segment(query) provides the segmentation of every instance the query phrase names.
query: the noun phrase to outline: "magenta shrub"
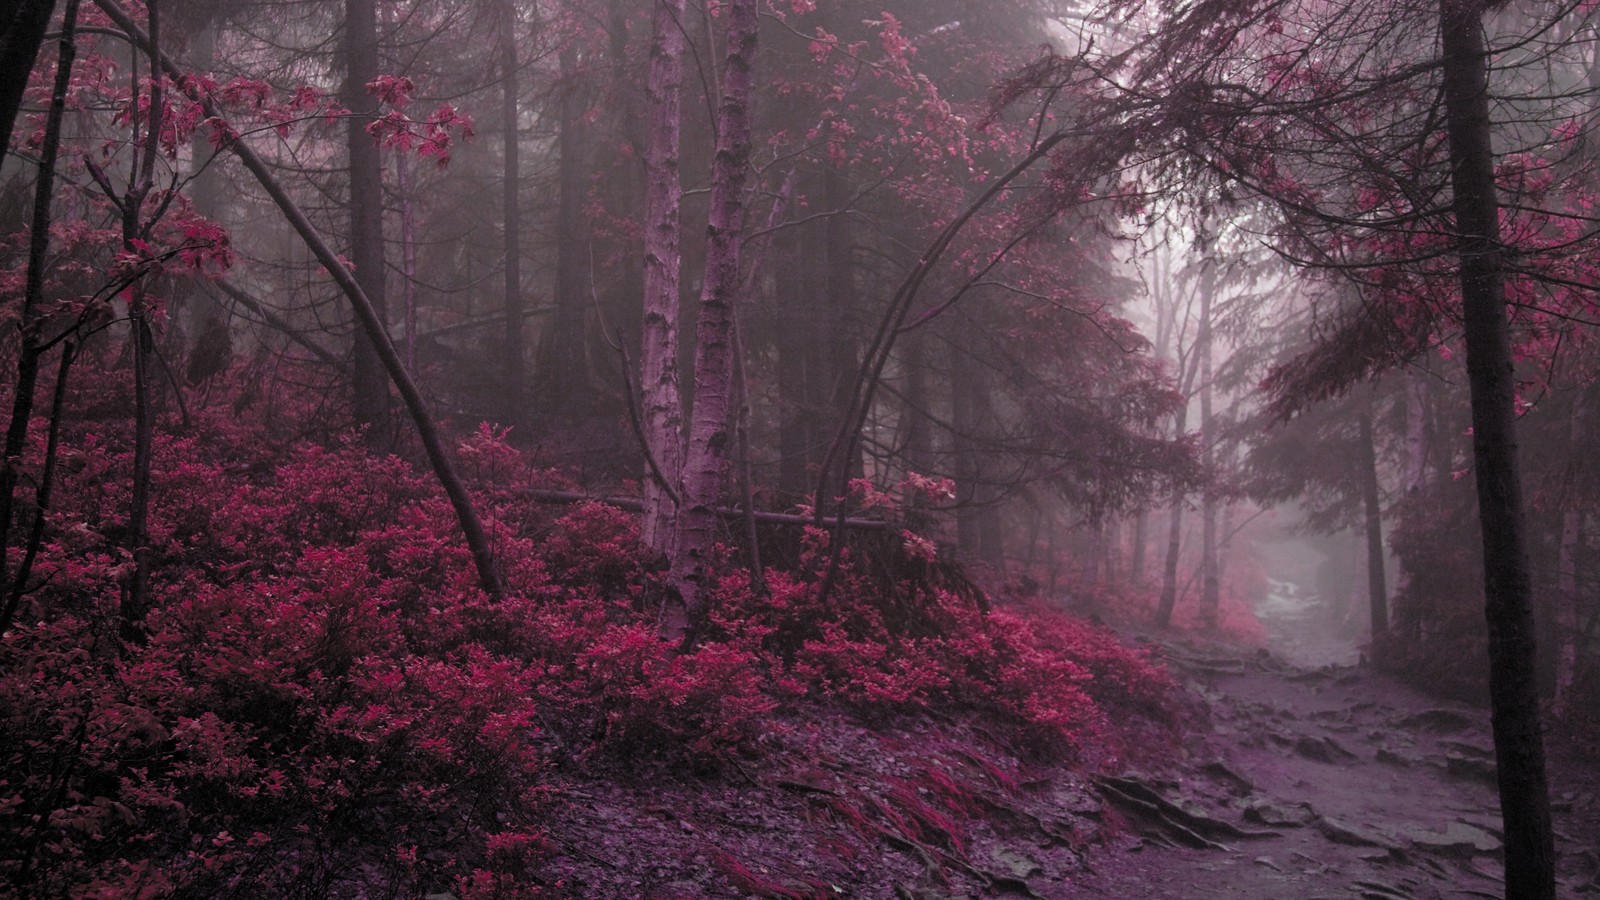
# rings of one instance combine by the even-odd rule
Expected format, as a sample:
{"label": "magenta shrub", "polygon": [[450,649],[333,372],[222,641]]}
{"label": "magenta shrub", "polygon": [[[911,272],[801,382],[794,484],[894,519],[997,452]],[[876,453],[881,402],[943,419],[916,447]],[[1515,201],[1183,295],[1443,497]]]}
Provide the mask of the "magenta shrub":
{"label": "magenta shrub", "polygon": [[492,429],[473,434],[461,448],[513,592],[498,604],[479,592],[451,510],[428,480],[400,457],[375,458],[355,440],[278,447],[248,426],[214,417],[215,438],[158,437],[152,602],[140,644],[118,638],[119,594],[131,568],[122,544],[129,464],[126,435],[112,428],[77,433],[31,591],[13,628],[0,639],[0,875],[28,896],[387,896],[449,891],[459,897],[535,897],[545,843],[540,811],[554,801],[542,776],[547,766],[645,753],[702,767],[757,748],[783,706],[839,703],[874,718],[954,705],[997,720],[1036,751],[1070,756],[1098,738],[1112,709],[1158,710],[1168,687],[1162,672],[1100,631],[1051,613],[1002,609],[984,617],[968,602],[941,591],[902,590],[922,604],[915,632],[886,625],[880,588],[847,572],[828,604],[818,600],[814,572],[768,572],[766,592],[753,589],[746,571],[724,566],[702,641],[685,654],[656,638],[660,569],[638,542],[635,517],[603,504],[538,505],[527,490],[560,482],[530,465]]}

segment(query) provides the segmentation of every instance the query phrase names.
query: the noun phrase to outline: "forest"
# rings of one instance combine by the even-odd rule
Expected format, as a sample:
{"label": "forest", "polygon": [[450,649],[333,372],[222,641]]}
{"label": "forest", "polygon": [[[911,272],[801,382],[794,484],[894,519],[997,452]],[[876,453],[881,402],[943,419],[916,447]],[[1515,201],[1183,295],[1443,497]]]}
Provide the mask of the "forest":
{"label": "forest", "polygon": [[894,898],[1557,898],[1600,890],[1600,400],[1600,7],[1582,0],[9,0],[0,31],[0,898]]}

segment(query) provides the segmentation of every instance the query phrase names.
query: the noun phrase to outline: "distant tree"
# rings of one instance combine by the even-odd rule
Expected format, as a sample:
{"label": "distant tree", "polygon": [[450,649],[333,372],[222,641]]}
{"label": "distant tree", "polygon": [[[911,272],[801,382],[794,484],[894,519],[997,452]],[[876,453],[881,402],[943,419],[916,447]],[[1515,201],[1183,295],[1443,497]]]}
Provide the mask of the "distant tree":
{"label": "distant tree", "polygon": [[[1121,100],[1141,143],[1144,177],[1171,190],[1191,191],[1196,175],[1235,196],[1261,196],[1276,206],[1284,224],[1270,235],[1289,259],[1341,271],[1377,289],[1379,303],[1401,315],[1378,323],[1352,319],[1353,326],[1397,336],[1401,342],[1351,342],[1362,353],[1341,361],[1342,381],[1323,381],[1316,389],[1332,394],[1424,347],[1439,321],[1459,321],[1467,348],[1487,606],[1491,695],[1507,842],[1508,896],[1553,897],[1553,863],[1534,664],[1531,595],[1514,434],[1517,396],[1507,316],[1507,275],[1543,278],[1578,244],[1593,245],[1590,226],[1545,204],[1552,164],[1538,155],[1560,131],[1576,96],[1553,86],[1516,102],[1516,118],[1497,133],[1523,150],[1507,165],[1496,166],[1487,93],[1490,52],[1484,40],[1484,6],[1451,0],[1436,7],[1360,3],[1342,6],[1283,0],[1256,4],[1201,3],[1166,10],[1139,46],[1110,60],[1121,72],[1100,74],[1130,87]],[[1496,179],[1518,197],[1509,210],[1528,253],[1512,270],[1503,249]],[[1503,23],[1524,37],[1539,35],[1568,11],[1554,5],[1520,21]],[[1511,51],[1511,64],[1543,68],[1551,46],[1533,37],[1538,52]],[[1114,15],[1131,19],[1147,12],[1136,4],[1117,4]],[[1574,298],[1556,290],[1546,295],[1555,311]],[[1417,48],[1442,46],[1442,56],[1418,58]],[[1547,238],[1564,229],[1567,243],[1552,245]]]}

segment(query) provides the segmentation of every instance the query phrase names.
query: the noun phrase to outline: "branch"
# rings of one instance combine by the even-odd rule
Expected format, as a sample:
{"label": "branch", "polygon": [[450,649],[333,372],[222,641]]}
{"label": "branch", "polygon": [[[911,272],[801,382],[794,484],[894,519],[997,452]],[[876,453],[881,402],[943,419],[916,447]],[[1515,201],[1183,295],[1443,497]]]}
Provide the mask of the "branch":
{"label": "branch", "polygon": [[[372,303],[345,264],[269,170],[262,158],[242,139],[224,142],[258,181],[297,233],[345,294],[359,322],[404,401],[434,472],[458,516],[465,540],[473,556],[482,589],[493,599],[502,599],[507,592],[495,566],[491,546],[470,497],[451,460],[418,387],[404,367],[387,332]],[[149,38],[115,0],[94,0],[97,6],[132,38],[133,42],[158,62],[174,84],[181,85],[189,98],[201,104],[208,117],[220,116],[212,98],[199,92],[166,53],[153,46]]]}

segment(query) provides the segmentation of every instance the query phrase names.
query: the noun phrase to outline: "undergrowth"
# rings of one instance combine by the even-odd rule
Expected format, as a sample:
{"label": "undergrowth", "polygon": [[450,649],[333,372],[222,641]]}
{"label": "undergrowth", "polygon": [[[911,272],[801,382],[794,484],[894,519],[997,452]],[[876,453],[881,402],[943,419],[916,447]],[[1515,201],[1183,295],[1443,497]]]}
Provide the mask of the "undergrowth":
{"label": "undergrowth", "polygon": [[[547,768],[648,754],[699,768],[758,753],[781,708],[830,703],[872,719],[959,707],[997,722],[1029,753],[1072,758],[1107,743],[1113,715],[1161,712],[1168,700],[1164,673],[1096,628],[1044,610],[978,610],[970,598],[938,588],[899,592],[921,598],[913,628],[875,580],[849,569],[826,604],[815,590],[824,536],[808,533],[798,568],[769,573],[758,591],[746,571],[727,564],[715,587],[711,618],[693,652],[678,653],[655,636],[660,568],[639,543],[634,516],[597,503],[551,508],[527,499],[534,488],[564,486],[487,428],[459,446],[511,588],[510,598],[494,604],[480,592],[449,506],[425,476],[398,457],[376,458],[357,441],[280,443],[235,417],[202,411],[188,433],[158,437],[152,536],[154,598],[139,642],[119,638],[119,598],[130,568],[124,541],[129,441],[116,425],[78,423],[31,590],[0,646],[0,872],[15,895],[32,897],[409,896],[446,891],[462,898],[540,895],[540,861],[551,851],[540,813],[562,800],[548,788]],[[954,834],[949,806],[906,804],[911,831]]]}

